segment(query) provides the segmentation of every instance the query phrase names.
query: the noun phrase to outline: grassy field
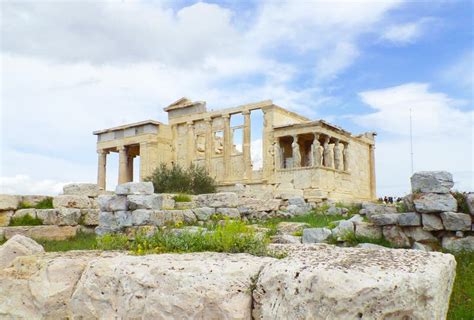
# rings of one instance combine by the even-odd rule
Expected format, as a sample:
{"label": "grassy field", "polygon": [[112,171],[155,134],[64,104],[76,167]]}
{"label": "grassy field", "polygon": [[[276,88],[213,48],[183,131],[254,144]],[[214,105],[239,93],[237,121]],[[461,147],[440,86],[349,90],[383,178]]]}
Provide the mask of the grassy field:
{"label": "grassy field", "polygon": [[450,306],[447,318],[451,320],[474,320],[474,252],[469,253],[460,253],[454,254],[456,258],[457,264],[456,277],[450,302]]}

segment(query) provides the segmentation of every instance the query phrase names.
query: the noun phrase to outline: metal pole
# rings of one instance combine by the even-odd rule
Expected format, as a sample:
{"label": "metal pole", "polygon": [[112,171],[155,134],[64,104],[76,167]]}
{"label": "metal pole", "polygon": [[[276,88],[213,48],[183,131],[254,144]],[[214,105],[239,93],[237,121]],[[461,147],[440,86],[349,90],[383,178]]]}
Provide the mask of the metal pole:
{"label": "metal pole", "polygon": [[412,110],[411,106],[409,110],[410,124],[410,146],[411,164],[411,173],[413,176],[414,171],[413,156],[413,144],[412,127]]}

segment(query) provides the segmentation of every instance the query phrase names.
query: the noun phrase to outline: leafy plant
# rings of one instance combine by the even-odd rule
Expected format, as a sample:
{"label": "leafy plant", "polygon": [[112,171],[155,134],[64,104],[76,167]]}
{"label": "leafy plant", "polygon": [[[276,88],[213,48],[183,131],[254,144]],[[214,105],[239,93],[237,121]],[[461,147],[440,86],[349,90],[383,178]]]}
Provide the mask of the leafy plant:
{"label": "leafy plant", "polygon": [[97,248],[103,250],[129,250],[130,246],[129,245],[129,240],[127,236],[122,234],[106,234],[102,236],[97,238]]}
{"label": "leafy plant", "polygon": [[152,181],[156,193],[172,193],[195,194],[212,193],[216,191],[216,182],[208,173],[204,167],[198,166],[192,164],[186,169],[176,164],[172,164],[169,168],[166,164],[162,163],[146,181]]}
{"label": "leafy plant", "polygon": [[187,194],[182,193],[180,194],[179,194],[173,197],[173,198],[175,201],[176,202],[190,202],[192,201],[191,197]]}
{"label": "leafy plant", "polygon": [[461,192],[457,191],[450,192],[454,197],[456,199],[458,207],[458,211],[464,213],[468,214],[470,213],[468,205],[466,199],[465,194]]}
{"label": "leafy plant", "polygon": [[10,226],[32,226],[41,225],[43,224],[43,220],[39,218],[35,217],[32,217],[32,216],[28,214],[21,217],[13,217],[10,221],[9,227]]}
{"label": "leafy plant", "polygon": [[51,197],[46,197],[35,205],[25,201],[21,201],[18,206],[18,209],[26,209],[30,208],[41,209],[52,209],[53,207],[53,198]]}
{"label": "leafy plant", "polygon": [[65,240],[46,240],[40,239],[36,241],[42,245],[47,252],[60,252],[74,250],[92,250],[97,249],[96,235],[93,233],[78,232],[76,236]]}

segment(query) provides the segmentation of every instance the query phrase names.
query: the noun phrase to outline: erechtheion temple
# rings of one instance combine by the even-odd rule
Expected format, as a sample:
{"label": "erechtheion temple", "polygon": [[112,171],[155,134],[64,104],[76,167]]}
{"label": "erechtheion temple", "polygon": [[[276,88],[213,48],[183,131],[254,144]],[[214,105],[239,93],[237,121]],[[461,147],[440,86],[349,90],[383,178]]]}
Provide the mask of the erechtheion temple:
{"label": "erechtheion temple", "polygon": [[[176,163],[186,167],[192,163],[206,167],[209,172],[216,180],[220,190],[231,190],[237,186],[257,191],[270,191],[274,194],[301,194],[308,200],[333,199],[354,199],[361,200],[376,199],[374,149],[374,133],[354,135],[340,128],[321,120],[313,121],[276,105],[270,100],[214,111],[207,111],[205,102],[195,102],[183,98],[163,109],[168,113],[168,124],[152,120],[129,124],[93,132],[97,135],[98,167],[98,185],[105,190],[107,153],[119,152],[119,183],[133,181],[133,166],[135,157],[140,156],[140,181],[149,176],[160,163]],[[255,147],[261,148],[260,155],[261,159],[260,166],[256,167],[252,154]],[[252,145],[258,137],[258,146]]]}

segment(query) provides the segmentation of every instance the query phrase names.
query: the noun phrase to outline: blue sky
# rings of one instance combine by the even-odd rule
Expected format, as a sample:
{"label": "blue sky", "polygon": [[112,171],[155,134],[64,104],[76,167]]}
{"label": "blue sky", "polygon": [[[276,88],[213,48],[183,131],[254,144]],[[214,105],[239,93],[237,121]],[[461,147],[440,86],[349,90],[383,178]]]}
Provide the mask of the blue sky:
{"label": "blue sky", "polygon": [[[94,130],[146,119],[167,120],[163,107],[183,96],[207,101],[208,107],[215,109],[268,99],[284,107],[314,119],[324,119],[355,133],[374,131],[378,132],[376,157],[378,193],[398,195],[409,192],[410,161],[409,152],[409,109],[412,108],[415,170],[447,170],[454,173],[457,190],[474,190],[473,159],[473,3],[469,1],[392,1],[202,1],[122,1],[90,2],[68,1],[46,2],[5,1],[1,3],[1,132],[0,193],[57,193],[64,183],[75,181],[95,181],[96,171],[95,137],[90,134]],[[116,159],[110,156],[108,168],[108,184],[112,187],[116,180]]]}

